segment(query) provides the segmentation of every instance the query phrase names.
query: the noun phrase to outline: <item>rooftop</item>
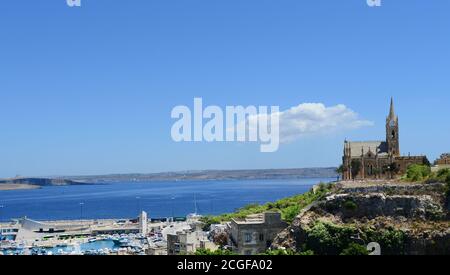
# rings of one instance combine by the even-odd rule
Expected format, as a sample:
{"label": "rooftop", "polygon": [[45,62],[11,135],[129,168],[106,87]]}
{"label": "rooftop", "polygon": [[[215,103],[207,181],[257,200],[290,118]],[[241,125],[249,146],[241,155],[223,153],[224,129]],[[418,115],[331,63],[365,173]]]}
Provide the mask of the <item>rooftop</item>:
{"label": "rooftop", "polygon": [[366,154],[370,151],[375,154],[379,154],[387,153],[388,149],[387,147],[387,143],[384,141],[358,141],[354,142],[350,141],[346,141],[346,148],[350,148],[352,157],[358,157],[362,155],[362,153]]}
{"label": "rooftop", "polygon": [[250,215],[244,218],[237,218],[233,219],[234,222],[238,224],[260,224],[264,223],[264,215],[262,214],[253,214],[255,215]]}

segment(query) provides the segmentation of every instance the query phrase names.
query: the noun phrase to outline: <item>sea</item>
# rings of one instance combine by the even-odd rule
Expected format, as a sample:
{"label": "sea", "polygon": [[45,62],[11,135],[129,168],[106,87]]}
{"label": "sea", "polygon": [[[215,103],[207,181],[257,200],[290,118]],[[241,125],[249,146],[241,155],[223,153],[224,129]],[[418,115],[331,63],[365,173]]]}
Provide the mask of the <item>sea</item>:
{"label": "sea", "polygon": [[309,191],[316,183],[332,181],[336,178],[306,178],[291,180],[239,180],[183,181],[145,182],[117,182],[88,185],[50,186],[39,189],[27,190],[0,191],[0,221],[4,222],[16,218],[27,217],[31,219],[44,221],[57,220],[98,219],[121,219],[136,218],[141,211],[147,211],[149,218],[183,217],[192,213],[203,215],[215,215],[232,212],[249,204],[262,204]]}

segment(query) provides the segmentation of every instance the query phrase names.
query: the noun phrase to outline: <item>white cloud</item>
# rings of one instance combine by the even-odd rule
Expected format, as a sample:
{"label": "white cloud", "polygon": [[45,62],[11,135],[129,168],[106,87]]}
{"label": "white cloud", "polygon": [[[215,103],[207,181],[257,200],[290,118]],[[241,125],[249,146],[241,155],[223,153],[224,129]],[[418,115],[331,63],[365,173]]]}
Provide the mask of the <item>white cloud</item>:
{"label": "white cloud", "polygon": [[[305,136],[319,134],[325,134],[339,131],[357,129],[362,127],[373,126],[373,122],[366,120],[360,119],[358,114],[344,105],[339,105],[327,107],[321,103],[304,103],[284,111],[275,114],[271,114],[271,116],[279,116],[280,130],[280,142],[285,143],[292,142]],[[250,121],[258,119],[262,114],[248,118]]]}
{"label": "white cloud", "polygon": [[360,119],[358,114],[352,110],[341,104],[339,105],[328,107],[321,103],[304,103],[280,113],[280,134],[281,142],[289,142],[310,134],[319,134],[333,132],[343,130],[347,130],[356,129],[367,126],[372,126],[374,122]]}

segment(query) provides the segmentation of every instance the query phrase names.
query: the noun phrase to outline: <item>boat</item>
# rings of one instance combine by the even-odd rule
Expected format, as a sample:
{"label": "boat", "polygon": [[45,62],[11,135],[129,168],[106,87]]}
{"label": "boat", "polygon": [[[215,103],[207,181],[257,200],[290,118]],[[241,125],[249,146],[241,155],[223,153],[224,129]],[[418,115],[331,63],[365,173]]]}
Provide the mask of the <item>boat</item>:
{"label": "boat", "polygon": [[193,219],[193,220],[201,218],[202,216],[198,214],[198,209],[196,197],[196,194],[194,194],[194,209],[195,209],[194,213],[189,214],[187,215],[187,219]]}
{"label": "boat", "polygon": [[124,237],[117,239],[113,239],[114,244],[121,247],[126,247],[130,246],[130,242],[128,238],[122,238]]}

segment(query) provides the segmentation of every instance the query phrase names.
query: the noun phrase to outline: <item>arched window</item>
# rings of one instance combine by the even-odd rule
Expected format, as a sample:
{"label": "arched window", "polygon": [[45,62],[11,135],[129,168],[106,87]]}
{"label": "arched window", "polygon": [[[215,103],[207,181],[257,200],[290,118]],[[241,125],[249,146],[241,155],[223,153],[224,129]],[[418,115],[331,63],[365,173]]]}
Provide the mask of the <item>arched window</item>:
{"label": "arched window", "polygon": [[396,134],[394,129],[391,134],[392,139],[396,138]]}
{"label": "arched window", "polygon": [[369,164],[371,165],[368,165],[367,170],[368,170],[368,174],[369,176],[373,175],[373,165]]}

